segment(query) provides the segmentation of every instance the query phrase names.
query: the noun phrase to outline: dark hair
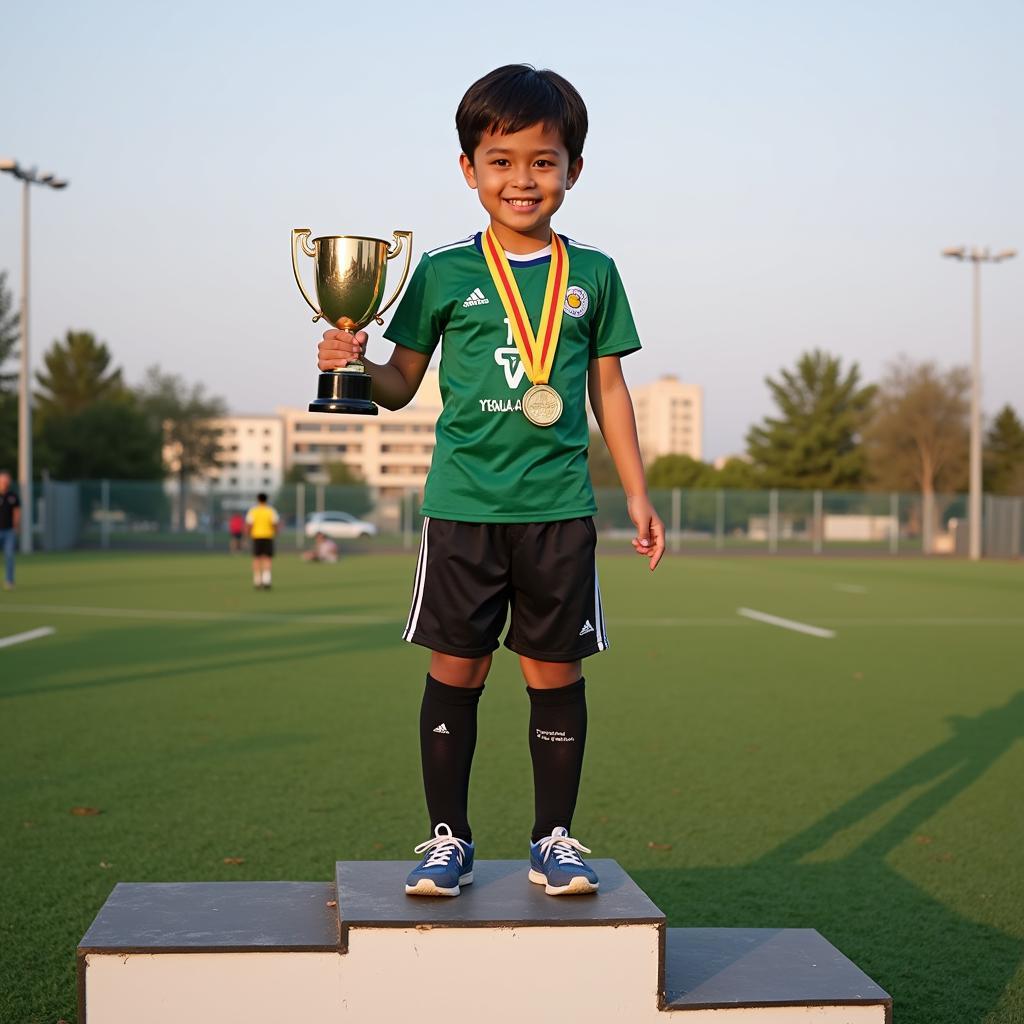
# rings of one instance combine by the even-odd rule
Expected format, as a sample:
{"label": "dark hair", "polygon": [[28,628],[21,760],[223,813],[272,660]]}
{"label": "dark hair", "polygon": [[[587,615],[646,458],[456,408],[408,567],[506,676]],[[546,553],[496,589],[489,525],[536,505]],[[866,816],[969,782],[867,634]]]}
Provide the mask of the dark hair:
{"label": "dark hair", "polygon": [[581,156],[588,128],[588,115],[583,99],[570,82],[551,70],[538,70],[527,64],[509,64],[493,70],[470,86],[460,102],[456,115],[456,125],[462,150],[471,160],[483,134],[488,131],[500,134],[511,134],[541,122],[550,130],[560,132],[572,163]]}
{"label": "dark hair", "polygon": [[257,501],[261,503],[265,503],[268,499],[266,493],[261,492],[257,496]]}

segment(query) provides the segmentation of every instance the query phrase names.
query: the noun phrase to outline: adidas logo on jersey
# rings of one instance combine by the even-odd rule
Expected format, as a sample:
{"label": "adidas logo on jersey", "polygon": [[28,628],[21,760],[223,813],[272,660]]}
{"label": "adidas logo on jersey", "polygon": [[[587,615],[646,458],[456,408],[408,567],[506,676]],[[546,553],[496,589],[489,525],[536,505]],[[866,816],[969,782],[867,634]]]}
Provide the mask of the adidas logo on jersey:
{"label": "adidas logo on jersey", "polygon": [[489,304],[489,300],[482,292],[479,288],[475,288],[471,294],[466,299],[463,304],[464,308]]}
{"label": "adidas logo on jersey", "polygon": [[578,636],[582,636],[595,631],[594,628],[589,619],[588,619],[580,631]]}
{"label": "adidas logo on jersey", "polygon": [[446,724],[442,722],[439,726],[435,727],[432,731],[435,733],[446,735],[450,735],[450,733],[446,726]]}

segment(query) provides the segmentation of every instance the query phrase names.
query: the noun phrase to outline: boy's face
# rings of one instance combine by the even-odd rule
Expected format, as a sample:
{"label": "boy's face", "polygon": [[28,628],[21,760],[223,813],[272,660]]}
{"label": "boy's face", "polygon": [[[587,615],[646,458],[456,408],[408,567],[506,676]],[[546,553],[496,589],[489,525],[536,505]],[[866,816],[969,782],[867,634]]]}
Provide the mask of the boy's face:
{"label": "boy's face", "polygon": [[560,133],[548,130],[541,122],[517,132],[503,135],[488,132],[483,135],[471,159],[464,153],[459,159],[468,186],[477,190],[481,203],[490,216],[492,228],[503,246],[511,251],[525,245],[520,251],[530,251],[530,243],[539,241],[544,245],[550,238],[550,220],[562,204],[566,192],[578,179],[582,169],[582,157],[571,163]]}

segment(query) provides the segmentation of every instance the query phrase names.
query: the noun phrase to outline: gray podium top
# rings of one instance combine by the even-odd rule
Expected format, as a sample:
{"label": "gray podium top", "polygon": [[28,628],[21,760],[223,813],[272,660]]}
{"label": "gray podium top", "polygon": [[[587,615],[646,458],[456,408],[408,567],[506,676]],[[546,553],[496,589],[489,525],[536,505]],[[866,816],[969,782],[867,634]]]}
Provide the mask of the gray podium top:
{"label": "gray podium top", "polygon": [[693,1010],[707,1008],[818,1005],[882,1004],[891,1014],[891,997],[814,929],[730,928],[668,929],[665,964],[666,1010]]}
{"label": "gray podium top", "polygon": [[328,883],[287,882],[127,883],[118,883],[79,944],[78,953],[118,952],[287,951],[339,950],[339,937],[336,913],[334,886]]}
{"label": "gray podium top", "polygon": [[459,898],[409,896],[404,893],[404,879],[417,861],[339,861],[336,866],[339,916],[344,946],[349,928],[470,927],[598,926],[603,925],[644,924],[663,925],[666,917],[613,859],[598,859],[591,862],[601,879],[598,893],[557,898],[546,895],[543,887],[528,881],[528,864],[522,860],[481,860],[474,863],[474,883],[463,887]]}

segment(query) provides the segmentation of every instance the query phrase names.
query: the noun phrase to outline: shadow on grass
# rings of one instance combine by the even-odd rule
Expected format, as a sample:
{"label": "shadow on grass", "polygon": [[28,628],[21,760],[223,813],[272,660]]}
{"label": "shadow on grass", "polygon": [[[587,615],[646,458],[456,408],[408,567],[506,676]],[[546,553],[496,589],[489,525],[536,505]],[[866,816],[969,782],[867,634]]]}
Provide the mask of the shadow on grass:
{"label": "shadow on grass", "polygon": [[[96,678],[47,683],[47,677],[66,674],[69,663],[61,658],[48,674],[43,668],[32,679],[13,685],[0,685],[0,700],[62,692],[77,692],[126,684],[149,683],[175,677],[182,678],[201,672],[217,672],[271,665],[277,662],[296,663],[305,659],[337,654],[339,658],[339,674],[343,671],[342,655],[391,647],[394,643],[395,626],[360,626],[320,633],[317,640],[307,635],[291,637],[275,637],[254,648],[252,638],[233,636],[225,638],[221,629],[220,654],[213,653],[208,629],[198,631],[169,651],[166,631],[152,631],[158,642],[148,659],[139,651],[138,636],[116,669],[112,666]],[[124,633],[120,630],[110,630],[106,644],[100,635],[89,636],[89,648],[109,651],[112,658],[124,645]],[[197,650],[206,646],[208,653],[206,657],[196,657]],[[147,663],[159,662],[154,668],[141,667]]]}
{"label": "shadow on grass", "polygon": [[[893,995],[895,1014],[901,1024],[934,1024],[981,1020],[997,1006],[1024,953],[1024,941],[954,912],[890,867],[885,857],[992,766],[1024,732],[1024,690],[1003,705],[972,718],[952,717],[952,735],[750,864],[733,867],[634,871],[634,878],[666,913],[672,926],[815,927]],[[901,795],[922,786],[928,787],[847,856],[827,862],[801,862],[838,834],[864,820]]]}

